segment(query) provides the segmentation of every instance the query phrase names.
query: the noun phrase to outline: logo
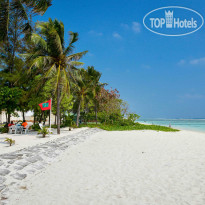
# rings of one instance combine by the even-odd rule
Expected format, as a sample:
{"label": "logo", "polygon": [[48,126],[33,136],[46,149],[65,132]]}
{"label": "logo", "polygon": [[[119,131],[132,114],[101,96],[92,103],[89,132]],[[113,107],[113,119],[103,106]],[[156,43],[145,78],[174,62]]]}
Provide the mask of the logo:
{"label": "logo", "polygon": [[166,28],[172,28],[173,24],[173,10],[172,12],[170,11],[166,12],[165,10],[166,24]]}
{"label": "logo", "polygon": [[44,108],[49,107],[49,103],[43,103],[42,106]]}
{"label": "logo", "polygon": [[150,31],[157,34],[167,36],[182,36],[194,33],[202,27],[204,23],[204,20],[201,14],[191,9],[183,7],[174,6],[171,6],[167,7],[163,7],[153,10],[145,15],[143,22],[144,26]]}

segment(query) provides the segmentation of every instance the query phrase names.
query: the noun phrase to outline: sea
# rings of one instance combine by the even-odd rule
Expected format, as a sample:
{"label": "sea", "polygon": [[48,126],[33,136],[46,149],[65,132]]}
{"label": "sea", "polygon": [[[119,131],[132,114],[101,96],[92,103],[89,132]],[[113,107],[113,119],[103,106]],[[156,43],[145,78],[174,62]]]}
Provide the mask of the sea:
{"label": "sea", "polygon": [[184,130],[189,130],[193,131],[204,132],[205,134],[205,119],[139,119],[138,122],[140,123],[149,124],[160,125],[169,127],[170,125],[173,128]]}

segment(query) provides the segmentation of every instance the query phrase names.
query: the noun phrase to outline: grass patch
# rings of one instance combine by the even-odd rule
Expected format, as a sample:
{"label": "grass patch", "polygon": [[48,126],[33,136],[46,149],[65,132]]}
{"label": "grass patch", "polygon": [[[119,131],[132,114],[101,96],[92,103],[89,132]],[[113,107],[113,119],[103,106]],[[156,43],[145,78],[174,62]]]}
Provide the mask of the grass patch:
{"label": "grass patch", "polygon": [[135,125],[124,126],[116,125],[96,124],[86,124],[88,125],[81,124],[80,127],[85,127],[96,128],[96,127],[104,130],[111,131],[118,131],[135,130],[152,130],[159,131],[170,132],[174,132],[179,131],[179,130],[163,126],[157,125],[148,125],[137,123],[133,124]]}

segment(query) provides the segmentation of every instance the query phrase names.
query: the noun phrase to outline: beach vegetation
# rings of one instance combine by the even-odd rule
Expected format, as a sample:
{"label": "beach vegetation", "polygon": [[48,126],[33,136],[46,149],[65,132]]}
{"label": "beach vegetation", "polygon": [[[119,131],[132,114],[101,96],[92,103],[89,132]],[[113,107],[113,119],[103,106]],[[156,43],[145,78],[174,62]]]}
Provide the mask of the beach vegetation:
{"label": "beach vegetation", "polygon": [[175,132],[179,131],[179,130],[163,126],[155,125],[147,125],[139,123],[135,123],[131,125],[113,124],[97,124],[99,125],[93,124],[86,124],[88,125],[81,124],[80,127],[101,128],[99,129],[101,129],[109,131],[120,131],[137,130],[153,130],[158,131],[171,132]]}
{"label": "beach vegetation", "polygon": [[46,127],[44,127],[38,131],[38,134],[41,134],[44,139],[48,134],[49,136],[50,132],[48,128]]}
{"label": "beach vegetation", "polygon": [[40,128],[39,124],[35,124],[31,126],[31,130],[32,129],[36,131],[39,131],[40,129]]}
{"label": "beach vegetation", "polygon": [[15,140],[14,140],[11,138],[7,138],[6,137],[5,142],[8,142],[11,147],[14,143],[15,145]]}
{"label": "beach vegetation", "polygon": [[[8,124],[12,115],[14,116],[17,110],[23,113],[23,120],[25,120],[25,112],[31,110],[34,114],[34,124],[32,128],[39,131],[38,121],[45,123],[49,115],[49,110],[43,111],[40,109],[39,104],[52,98],[52,112],[55,116],[55,124],[51,126],[57,129],[57,133],[60,134],[60,127],[67,127],[94,126],[107,130],[115,130],[150,129],[168,131],[173,131],[173,129],[160,126],[143,125],[135,122],[140,117],[138,114],[130,112],[128,103],[121,99],[118,89],[107,88],[108,84],[101,82],[101,78],[102,74],[93,66],[83,67],[83,62],[80,62],[87,52],[85,47],[84,52],[75,52],[75,46],[79,39],[77,32],[69,31],[69,40],[66,41],[63,22],[49,18],[48,22],[40,22],[32,23],[32,19],[34,15],[43,15],[49,6],[51,6],[51,0],[36,0],[27,1],[3,0],[0,4],[0,72],[1,76],[0,81],[0,111],[6,111],[7,119]],[[45,126],[39,132],[45,137],[49,132]]]}
{"label": "beach vegetation", "polygon": [[84,63],[79,62],[80,58],[88,52],[86,51],[75,53],[73,51],[74,47],[74,43],[78,42],[78,33],[70,32],[70,39],[67,48],[64,36],[64,25],[61,21],[49,19],[49,22],[40,22],[36,23],[36,27],[37,33],[32,33],[31,38],[32,43],[34,44],[34,48],[32,52],[26,53],[22,55],[26,60],[26,61],[31,62],[30,70],[38,70],[42,73],[41,86],[50,78],[55,79],[53,87],[53,91],[56,95],[57,109],[57,133],[60,134],[60,106],[63,95],[70,95],[70,83],[69,78],[73,71],[78,66],[82,65]]}
{"label": "beach vegetation", "polygon": [[8,127],[0,127],[0,132],[1,134],[6,133],[8,133]]}

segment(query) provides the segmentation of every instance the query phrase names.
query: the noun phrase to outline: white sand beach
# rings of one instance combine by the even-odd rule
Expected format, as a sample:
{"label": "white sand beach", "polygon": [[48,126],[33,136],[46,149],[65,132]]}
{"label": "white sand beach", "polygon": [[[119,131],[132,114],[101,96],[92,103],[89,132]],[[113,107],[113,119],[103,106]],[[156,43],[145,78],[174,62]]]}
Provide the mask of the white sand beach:
{"label": "white sand beach", "polygon": [[94,134],[82,143],[67,149],[60,155],[58,159],[36,174],[34,174],[20,181],[16,188],[9,197],[9,204],[14,205],[83,205],[87,204],[98,205],[112,205],[116,204],[127,205],[193,205],[205,205],[205,134],[190,131],[170,132],[142,131],[115,131],[111,132],[105,131],[101,131]]}
{"label": "white sand beach", "polygon": [[[7,133],[3,134],[0,134],[0,154],[8,153],[12,152],[25,148],[29,147],[34,146],[40,143],[45,143],[56,139],[75,134],[81,131],[86,129],[87,128],[83,128],[73,129],[71,133],[69,130],[69,128],[61,128],[61,134],[59,135],[56,134],[57,130],[56,129],[52,129],[53,134],[50,135],[44,138],[42,138],[40,134],[38,136],[37,132],[33,131],[30,132],[26,134],[11,134]],[[9,147],[8,143],[5,142],[5,138],[11,138],[13,138],[11,139],[15,140],[15,145],[10,147]]]}

